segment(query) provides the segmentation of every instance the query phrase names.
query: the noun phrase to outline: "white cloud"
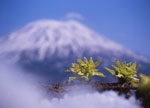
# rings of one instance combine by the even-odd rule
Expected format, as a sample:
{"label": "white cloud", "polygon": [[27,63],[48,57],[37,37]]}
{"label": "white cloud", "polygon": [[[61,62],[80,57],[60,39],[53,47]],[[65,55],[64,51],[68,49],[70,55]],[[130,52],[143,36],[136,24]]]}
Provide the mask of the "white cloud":
{"label": "white cloud", "polygon": [[32,80],[29,80],[24,72],[24,75],[21,70],[13,69],[14,68],[7,65],[5,66],[0,64],[0,108],[106,108],[104,107],[111,108],[140,108],[137,103],[134,97],[132,97],[128,100],[123,97],[125,96],[118,96],[117,92],[112,91],[108,91],[101,93],[95,91],[89,90],[91,89],[85,86],[73,86],[72,89],[61,98],[60,99],[52,97],[48,97],[51,95],[46,95],[38,86],[37,88],[37,84],[34,80],[34,76],[30,76]]}
{"label": "white cloud", "polygon": [[84,18],[81,14],[72,12],[67,14],[66,14],[65,18],[69,19],[73,19],[84,20]]}

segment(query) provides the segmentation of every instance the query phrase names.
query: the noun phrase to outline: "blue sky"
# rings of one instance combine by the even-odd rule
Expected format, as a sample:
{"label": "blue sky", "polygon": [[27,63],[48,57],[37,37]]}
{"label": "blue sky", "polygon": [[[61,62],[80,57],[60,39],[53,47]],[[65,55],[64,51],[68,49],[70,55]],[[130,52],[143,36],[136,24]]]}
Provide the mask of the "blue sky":
{"label": "blue sky", "polygon": [[36,20],[45,19],[52,19],[61,20],[69,13],[79,13],[78,17],[81,16],[80,19],[82,18],[81,22],[90,28],[110,39],[115,41],[132,50],[144,55],[148,57],[150,57],[150,22],[150,0],[0,0],[0,36],[1,36],[5,35],[14,30],[23,26],[28,23]]}

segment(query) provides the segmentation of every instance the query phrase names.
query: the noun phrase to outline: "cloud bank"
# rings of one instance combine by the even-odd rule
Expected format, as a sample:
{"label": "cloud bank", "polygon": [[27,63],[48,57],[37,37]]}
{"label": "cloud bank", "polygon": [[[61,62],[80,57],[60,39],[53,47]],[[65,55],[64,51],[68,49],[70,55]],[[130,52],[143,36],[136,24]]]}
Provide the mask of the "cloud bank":
{"label": "cloud bank", "polygon": [[[105,108],[103,107],[112,108],[139,108],[134,97],[133,97],[128,100],[127,100],[122,96],[118,96],[117,92],[109,91],[102,93],[94,92],[92,92],[88,89],[84,87],[77,87],[80,89],[75,89],[73,87],[71,92],[65,94],[63,98],[60,99],[49,96],[44,95],[44,93],[40,88],[35,86],[36,85],[38,80],[35,77],[31,76],[30,77],[22,72],[22,71],[15,68],[13,68],[7,65],[0,65],[0,108]],[[50,97],[52,98],[47,98]]]}

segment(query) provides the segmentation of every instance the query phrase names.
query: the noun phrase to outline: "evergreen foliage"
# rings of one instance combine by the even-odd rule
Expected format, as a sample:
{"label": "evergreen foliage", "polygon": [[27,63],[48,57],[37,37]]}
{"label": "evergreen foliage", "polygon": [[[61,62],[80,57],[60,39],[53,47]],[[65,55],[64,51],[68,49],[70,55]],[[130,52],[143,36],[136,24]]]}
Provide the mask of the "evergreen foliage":
{"label": "evergreen foliage", "polygon": [[118,80],[119,83],[124,83],[128,82],[133,83],[131,82],[138,83],[139,81],[139,79],[137,77],[137,71],[139,70],[140,66],[140,64],[136,69],[136,62],[132,64],[131,62],[127,64],[128,63],[124,62],[120,63],[117,59],[116,62],[116,66],[112,65],[112,67],[116,70],[112,70],[106,67],[103,67],[113,75],[115,75]]}
{"label": "evergreen foliage", "polygon": [[68,83],[72,81],[73,80],[77,79],[78,80],[90,81],[92,76],[97,76],[104,77],[105,79],[105,75],[102,73],[98,72],[99,70],[95,68],[100,64],[101,61],[96,61],[98,62],[94,63],[92,57],[91,57],[89,61],[88,61],[86,57],[84,57],[84,61],[80,60],[82,59],[77,59],[77,62],[80,64],[72,63],[72,68],[69,69],[71,70],[66,70],[66,72],[71,72],[77,76],[75,77],[69,77]]}

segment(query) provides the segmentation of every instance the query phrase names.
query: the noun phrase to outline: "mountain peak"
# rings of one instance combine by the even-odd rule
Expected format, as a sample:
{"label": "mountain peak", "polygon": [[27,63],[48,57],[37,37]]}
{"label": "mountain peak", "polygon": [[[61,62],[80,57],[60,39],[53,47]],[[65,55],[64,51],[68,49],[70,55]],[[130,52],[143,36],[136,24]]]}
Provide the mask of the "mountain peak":
{"label": "mountain peak", "polygon": [[6,53],[13,52],[17,52],[19,53],[23,51],[31,51],[35,50],[37,51],[39,55],[39,59],[43,59],[47,52],[50,57],[50,55],[54,55],[57,51],[58,56],[68,56],[70,52],[71,51],[77,55],[83,55],[81,54],[85,51],[83,50],[89,50],[89,53],[95,53],[100,52],[109,51],[117,55],[118,54],[126,54],[139,57],[143,59],[145,58],[143,56],[139,56],[131,51],[112,41],[98,34],[92,30],[88,28],[79,22],[74,20],[65,21],[49,20],[41,20],[33,22],[32,22],[28,24],[24,27],[11,33],[4,39],[0,39],[1,43],[0,44],[0,55]]}

